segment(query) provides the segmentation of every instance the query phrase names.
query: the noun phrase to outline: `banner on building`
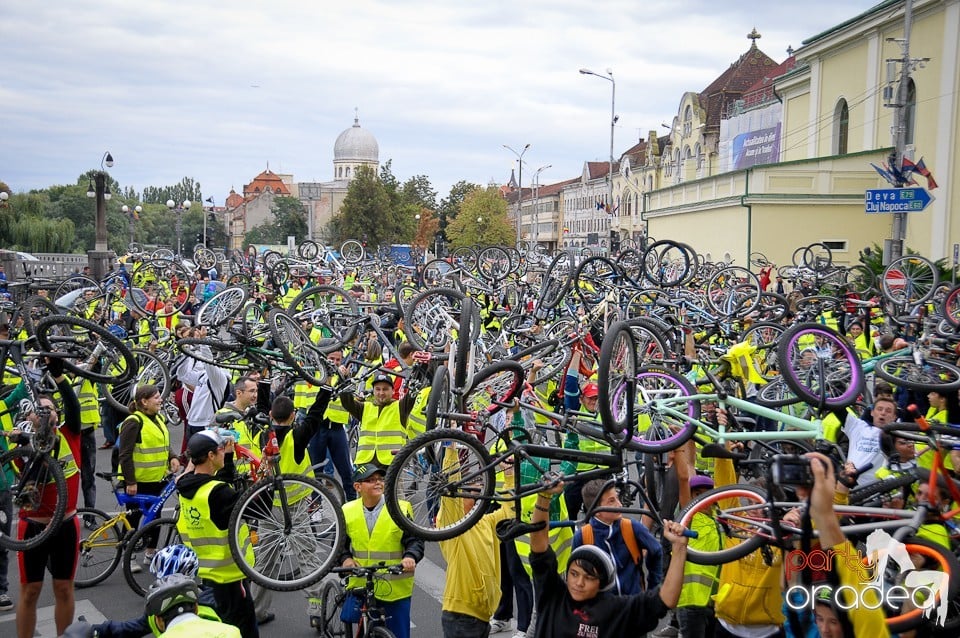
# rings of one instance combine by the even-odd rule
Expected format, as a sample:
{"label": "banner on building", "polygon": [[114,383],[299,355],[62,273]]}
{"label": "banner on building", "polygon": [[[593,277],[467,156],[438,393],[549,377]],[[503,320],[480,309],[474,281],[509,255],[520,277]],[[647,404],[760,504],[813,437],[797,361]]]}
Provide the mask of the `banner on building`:
{"label": "banner on building", "polygon": [[781,126],[778,122],[776,126],[740,134],[733,139],[733,156],[735,169],[740,169],[760,164],[774,163],[779,160]]}

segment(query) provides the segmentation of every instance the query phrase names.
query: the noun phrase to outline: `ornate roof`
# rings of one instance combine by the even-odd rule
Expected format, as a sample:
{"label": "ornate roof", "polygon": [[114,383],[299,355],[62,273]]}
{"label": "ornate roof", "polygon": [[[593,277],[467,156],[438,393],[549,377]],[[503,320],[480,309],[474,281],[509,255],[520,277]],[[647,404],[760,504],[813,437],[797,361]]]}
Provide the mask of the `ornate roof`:
{"label": "ornate roof", "polygon": [[345,130],[337,137],[334,148],[334,162],[342,161],[379,162],[379,149],[377,141],[373,134],[359,126],[359,117],[355,117],[353,126]]}

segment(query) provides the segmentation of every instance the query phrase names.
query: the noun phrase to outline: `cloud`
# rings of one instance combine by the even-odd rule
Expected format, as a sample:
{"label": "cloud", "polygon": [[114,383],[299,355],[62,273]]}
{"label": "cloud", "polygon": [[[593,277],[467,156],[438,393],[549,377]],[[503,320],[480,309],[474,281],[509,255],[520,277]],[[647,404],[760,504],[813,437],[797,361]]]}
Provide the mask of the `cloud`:
{"label": "cloud", "polygon": [[163,185],[191,175],[219,202],[266,167],[293,173],[298,181],[332,178],[332,144],[359,108],[361,124],[378,138],[382,162],[390,158],[399,179],[425,173],[442,196],[455,181],[505,181],[515,160],[502,146],[531,144],[527,168],[553,164],[540,181],[557,181],[578,175],[583,161],[606,159],[609,144],[610,82],[577,74],[578,68],[613,69],[617,94],[616,153],[674,116],[683,92],[701,90],[750,46],[745,36],[755,26],[763,35],[759,47],[780,62],[787,48],[870,7],[870,0],[841,3],[811,0],[802,5],[751,0],[738,2],[537,0],[484,2],[359,0],[347,3],[255,2],[251,0],[138,3],[108,0],[92,5],[53,0],[44,3],[13,3],[0,23],[0,47],[6,69],[0,99],[5,125],[0,177],[18,191],[71,181],[96,164],[108,148],[117,160],[111,174],[124,186]]}

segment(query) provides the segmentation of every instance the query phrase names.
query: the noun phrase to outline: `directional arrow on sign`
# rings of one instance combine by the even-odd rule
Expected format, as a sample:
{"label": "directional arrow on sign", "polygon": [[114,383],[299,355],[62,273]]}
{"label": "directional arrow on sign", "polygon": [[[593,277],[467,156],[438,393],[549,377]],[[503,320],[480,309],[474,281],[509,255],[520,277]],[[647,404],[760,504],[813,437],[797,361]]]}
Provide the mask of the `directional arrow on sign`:
{"label": "directional arrow on sign", "polygon": [[866,191],[865,198],[865,212],[874,214],[919,212],[925,209],[934,198],[925,189],[918,187],[906,188],[872,189]]}

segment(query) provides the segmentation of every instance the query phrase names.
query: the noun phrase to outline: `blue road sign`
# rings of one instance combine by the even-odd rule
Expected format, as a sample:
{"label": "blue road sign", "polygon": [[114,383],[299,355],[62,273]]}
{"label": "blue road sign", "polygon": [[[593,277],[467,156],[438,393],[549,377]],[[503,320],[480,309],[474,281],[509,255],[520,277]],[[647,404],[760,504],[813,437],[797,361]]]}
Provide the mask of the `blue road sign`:
{"label": "blue road sign", "polygon": [[921,212],[929,204],[934,198],[924,189],[919,187],[907,188],[872,189],[865,192],[865,212],[871,214]]}

